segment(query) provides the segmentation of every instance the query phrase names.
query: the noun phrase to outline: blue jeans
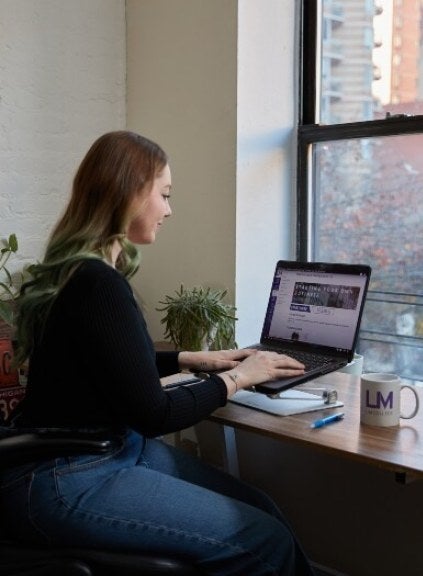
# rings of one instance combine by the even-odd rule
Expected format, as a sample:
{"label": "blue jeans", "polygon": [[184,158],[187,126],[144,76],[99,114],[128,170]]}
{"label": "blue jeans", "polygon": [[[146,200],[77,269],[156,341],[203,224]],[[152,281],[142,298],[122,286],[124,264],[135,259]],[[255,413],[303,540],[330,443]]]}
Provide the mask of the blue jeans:
{"label": "blue jeans", "polygon": [[311,576],[313,572],[289,527],[274,503],[263,493],[181,451],[158,440],[147,439],[134,432],[129,432],[122,448],[111,454],[68,457],[12,469],[0,477],[0,502],[4,521],[11,537],[39,545],[95,547],[111,550],[144,551],[179,555],[199,564],[210,575],[258,575]]}

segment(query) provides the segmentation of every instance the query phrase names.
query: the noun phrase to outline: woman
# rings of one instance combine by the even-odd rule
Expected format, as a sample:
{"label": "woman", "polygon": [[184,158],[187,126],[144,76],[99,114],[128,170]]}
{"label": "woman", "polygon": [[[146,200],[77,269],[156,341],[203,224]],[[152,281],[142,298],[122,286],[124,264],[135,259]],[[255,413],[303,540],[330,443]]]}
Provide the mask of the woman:
{"label": "woman", "polygon": [[[70,202],[51,235],[43,261],[33,268],[33,279],[23,287],[17,326],[18,359],[29,358],[27,394],[12,416],[10,425],[19,428],[61,428],[102,430],[121,439],[121,448],[106,456],[81,456],[40,462],[8,472],[1,490],[2,509],[8,511],[9,533],[28,542],[174,553],[196,562],[210,575],[311,575],[311,570],[294,536],[274,504],[262,493],[168,445],[154,437],[194,425],[220,406],[237,390],[268,380],[302,372],[303,366],[289,357],[249,350],[210,352],[155,352],[142,315],[128,281],[138,268],[138,252],[134,245],[151,244],[164,221],[170,214],[171,175],[167,157],[158,145],[137,134],[122,131],[105,134],[92,145],[75,175]],[[164,390],[159,378],[183,369],[223,371],[192,386]]]}

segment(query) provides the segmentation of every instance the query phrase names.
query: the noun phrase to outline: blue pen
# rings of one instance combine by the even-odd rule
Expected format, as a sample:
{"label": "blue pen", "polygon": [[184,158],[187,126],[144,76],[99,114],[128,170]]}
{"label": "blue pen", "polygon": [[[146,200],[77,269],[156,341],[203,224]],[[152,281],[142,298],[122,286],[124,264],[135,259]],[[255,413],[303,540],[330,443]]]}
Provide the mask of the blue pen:
{"label": "blue pen", "polygon": [[311,424],[311,428],[320,428],[334,422],[336,422],[343,419],[345,414],[343,413],[337,413],[321,419],[319,419],[315,421]]}

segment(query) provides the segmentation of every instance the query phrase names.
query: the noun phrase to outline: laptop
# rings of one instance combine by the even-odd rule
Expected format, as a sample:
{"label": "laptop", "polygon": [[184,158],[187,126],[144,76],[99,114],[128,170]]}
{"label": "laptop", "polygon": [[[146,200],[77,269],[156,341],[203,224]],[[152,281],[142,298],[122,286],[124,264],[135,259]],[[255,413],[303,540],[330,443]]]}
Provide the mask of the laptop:
{"label": "laptop", "polygon": [[280,352],[296,358],[306,365],[305,374],[264,383],[255,386],[255,391],[267,394],[276,394],[324,374],[338,370],[353,360],[372,268],[366,265],[313,262],[282,261],[277,262],[259,344],[255,344],[247,347]]}

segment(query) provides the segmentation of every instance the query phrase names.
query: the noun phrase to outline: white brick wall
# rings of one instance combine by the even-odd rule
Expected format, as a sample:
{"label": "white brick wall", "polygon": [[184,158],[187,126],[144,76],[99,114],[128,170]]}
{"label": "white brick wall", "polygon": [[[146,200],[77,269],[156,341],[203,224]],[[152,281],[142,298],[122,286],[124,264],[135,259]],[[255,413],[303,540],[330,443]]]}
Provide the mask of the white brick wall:
{"label": "white brick wall", "polygon": [[104,132],[125,127],[126,67],[125,0],[0,0],[0,240],[15,231],[20,243],[19,264],[32,261],[42,255],[46,239],[68,196],[73,175],[82,157],[93,140]]}

